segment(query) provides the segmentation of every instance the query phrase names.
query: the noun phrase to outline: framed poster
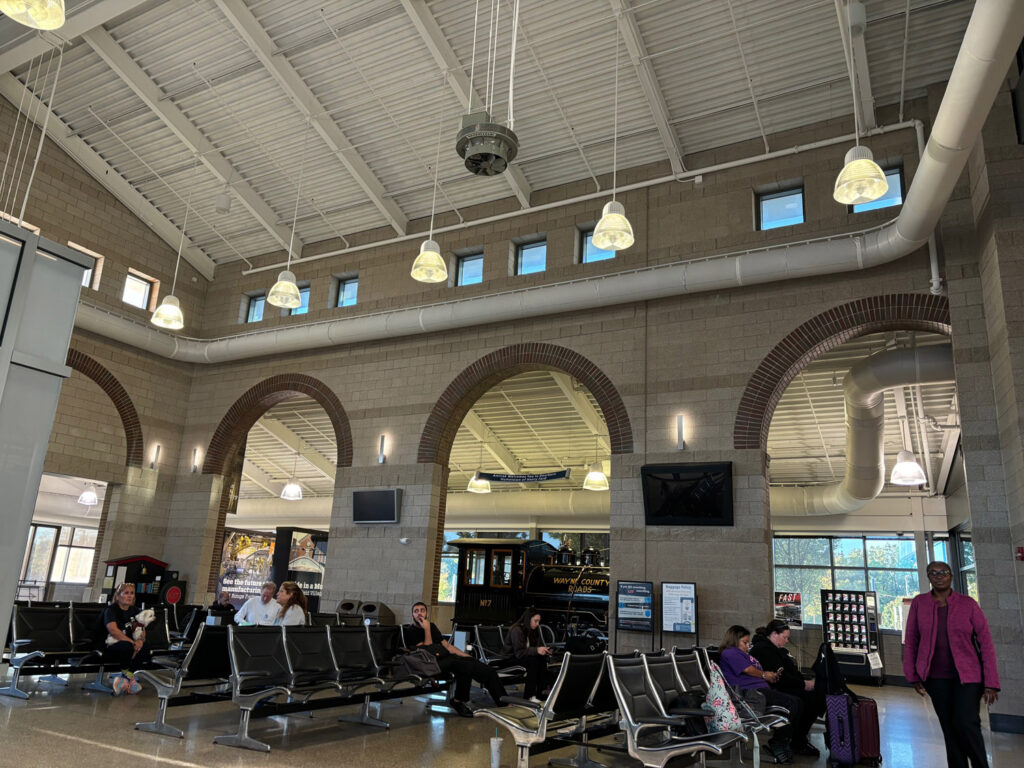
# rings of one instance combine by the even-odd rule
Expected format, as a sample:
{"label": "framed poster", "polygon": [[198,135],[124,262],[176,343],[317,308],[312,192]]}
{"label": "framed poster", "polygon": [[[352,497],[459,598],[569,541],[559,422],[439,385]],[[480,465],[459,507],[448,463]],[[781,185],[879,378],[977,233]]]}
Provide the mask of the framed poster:
{"label": "framed poster", "polygon": [[662,632],[671,632],[697,634],[697,608],[695,583],[684,583],[662,582]]}
{"label": "framed poster", "polygon": [[801,593],[784,592],[774,592],[775,602],[774,618],[780,620],[787,622],[791,629],[802,629],[802,597]]}
{"label": "framed poster", "polygon": [[617,581],[617,592],[616,629],[640,632],[654,632],[653,605],[653,582],[623,581]]}

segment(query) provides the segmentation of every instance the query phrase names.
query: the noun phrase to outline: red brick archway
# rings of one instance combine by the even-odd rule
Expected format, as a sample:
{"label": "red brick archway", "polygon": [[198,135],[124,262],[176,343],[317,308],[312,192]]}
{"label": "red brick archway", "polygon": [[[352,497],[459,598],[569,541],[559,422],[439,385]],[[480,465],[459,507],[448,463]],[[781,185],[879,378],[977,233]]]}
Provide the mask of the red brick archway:
{"label": "red brick archway", "polygon": [[112,373],[93,358],[70,347],[65,364],[94,381],[112,401],[121,419],[126,439],[126,453],[125,466],[142,468],[144,447],[141,425],[136,409],[128,393]]}
{"label": "red brick archway", "polygon": [[734,426],[734,449],[765,449],[768,432],[774,410],[785,390],[800,370],[824,352],[861,335],[889,330],[920,330],[949,335],[951,331],[948,300],[945,296],[922,294],[893,294],[861,299],[833,308],[807,321],[789,334],[764,358],[751,378],[741,399]]}
{"label": "red brick archway", "polygon": [[502,380],[523,372],[535,370],[557,370],[573,376],[592,393],[601,409],[608,430],[612,454],[627,454],[633,451],[632,430],[626,409],[616,387],[598,367],[586,358],[570,349],[544,343],[526,343],[508,346],[484,356],[462,371],[451,383],[437,401],[426,422],[419,445],[417,461],[421,463],[437,463],[447,467],[451,447],[463,419],[479,397]]}
{"label": "red brick archway", "polygon": [[349,420],[340,400],[326,384],[312,377],[301,374],[282,374],[268,378],[249,389],[231,406],[219,424],[208,447],[202,470],[204,474],[222,475],[224,479],[219,506],[219,516],[212,554],[207,590],[213,592],[216,586],[223,545],[226,517],[234,502],[232,493],[241,472],[241,460],[247,435],[258,419],[273,406],[297,395],[307,395],[320,404],[328,415],[333,425],[337,448],[337,467],[348,467],[352,465],[353,448]]}

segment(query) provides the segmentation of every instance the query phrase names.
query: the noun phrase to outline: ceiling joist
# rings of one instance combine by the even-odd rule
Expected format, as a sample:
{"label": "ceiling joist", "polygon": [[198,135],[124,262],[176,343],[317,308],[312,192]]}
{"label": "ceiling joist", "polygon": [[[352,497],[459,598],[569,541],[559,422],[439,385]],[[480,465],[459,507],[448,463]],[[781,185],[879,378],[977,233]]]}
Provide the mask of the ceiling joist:
{"label": "ceiling joist", "polygon": [[334,463],[299,435],[290,429],[280,421],[264,416],[255,424],[290,450],[296,452],[299,457],[327,479],[334,480],[336,469]]}

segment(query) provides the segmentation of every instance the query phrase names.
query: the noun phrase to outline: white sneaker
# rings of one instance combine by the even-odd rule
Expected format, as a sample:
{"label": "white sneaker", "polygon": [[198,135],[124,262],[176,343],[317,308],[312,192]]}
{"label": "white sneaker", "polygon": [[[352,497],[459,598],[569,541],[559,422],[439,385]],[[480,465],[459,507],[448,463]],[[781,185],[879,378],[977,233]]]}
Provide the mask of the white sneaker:
{"label": "white sneaker", "polygon": [[528,699],[531,703],[540,704],[544,703],[543,702],[542,700],[535,696],[533,696]]}
{"label": "white sneaker", "polygon": [[114,677],[111,683],[114,696],[120,696],[124,694],[129,690],[131,683],[126,676],[122,674],[119,674]]}

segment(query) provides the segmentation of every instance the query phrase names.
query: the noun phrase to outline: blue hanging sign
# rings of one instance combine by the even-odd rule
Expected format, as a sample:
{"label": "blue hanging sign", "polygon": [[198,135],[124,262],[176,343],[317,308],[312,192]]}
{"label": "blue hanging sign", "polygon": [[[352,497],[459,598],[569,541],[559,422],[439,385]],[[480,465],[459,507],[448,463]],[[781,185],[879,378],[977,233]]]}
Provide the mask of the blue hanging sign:
{"label": "blue hanging sign", "polygon": [[569,478],[571,469],[566,469],[561,471],[539,474],[502,474],[483,472],[478,472],[477,477],[482,480],[487,480],[491,482],[519,483],[542,482]]}

